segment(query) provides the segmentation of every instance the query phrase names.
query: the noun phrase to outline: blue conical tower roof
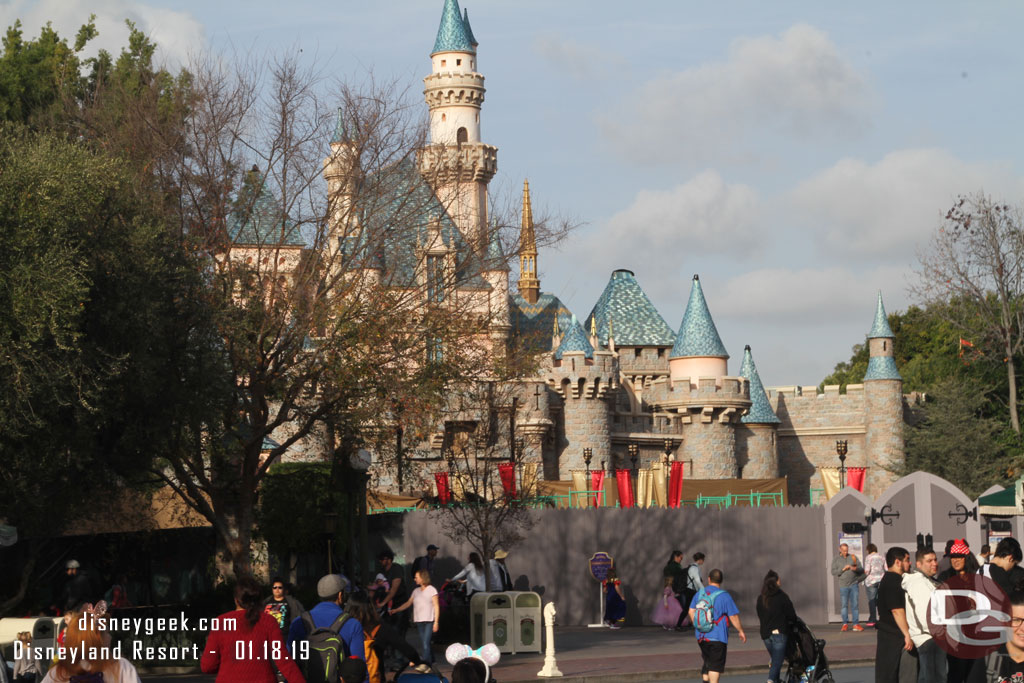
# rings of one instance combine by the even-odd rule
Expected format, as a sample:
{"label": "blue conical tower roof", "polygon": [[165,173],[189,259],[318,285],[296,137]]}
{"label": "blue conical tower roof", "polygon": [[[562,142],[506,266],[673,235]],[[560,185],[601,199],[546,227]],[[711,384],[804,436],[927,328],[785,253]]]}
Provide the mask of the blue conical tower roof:
{"label": "blue conical tower roof", "polygon": [[689,357],[729,357],[708,309],[702,290],[698,276],[694,275],[690,297],[671,353],[670,358]]}
{"label": "blue conical tower roof", "polygon": [[509,271],[510,269],[504,256],[499,233],[497,226],[492,226],[488,246],[486,257],[486,269],[494,271]]}
{"label": "blue conical tower roof", "polygon": [[453,51],[460,52],[475,53],[474,44],[468,25],[464,20],[457,0],[445,0],[445,5],[443,10],[438,32],[432,53]]}
{"label": "blue conical tower roof", "polygon": [[331,144],[336,143],[346,142],[348,137],[343,110],[340,106],[337,111],[336,126],[331,140]]}
{"label": "blue conical tower roof", "polygon": [[575,315],[573,315],[569,327],[554,354],[555,358],[561,360],[564,353],[569,353],[582,352],[588,358],[593,358],[594,350]]}
{"label": "blue conical tower roof", "polygon": [[591,319],[596,319],[597,336],[603,345],[608,343],[609,323],[612,325],[616,346],[668,346],[674,343],[675,333],[664,320],[640,286],[631,270],[620,269],[613,272],[609,282],[587,319],[585,327],[589,329]]}
{"label": "blue conical tower roof", "polygon": [[471,44],[474,48],[478,45],[478,41],[476,40],[471,27],[468,17],[468,9],[463,9],[463,22]]}
{"label": "blue conical tower roof", "polygon": [[747,414],[741,418],[742,423],[763,424],[777,424],[781,422],[772,409],[752,357],[751,349],[749,345],[745,347],[740,376],[749,380],[749,391],[752,404]]}
{"label": "blue conical tower roof", "polygon": [[889,325],[883,303],[881,291],[878,292],[876,312],[872,328],[868,335],[868,339],[875,338],[894,338],[895,336]]}

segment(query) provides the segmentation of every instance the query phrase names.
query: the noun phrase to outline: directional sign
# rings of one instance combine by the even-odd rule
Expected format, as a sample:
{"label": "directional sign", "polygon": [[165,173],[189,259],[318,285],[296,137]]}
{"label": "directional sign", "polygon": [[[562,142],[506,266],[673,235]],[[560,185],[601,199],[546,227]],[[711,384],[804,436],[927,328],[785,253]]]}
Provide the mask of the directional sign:
{"label": "directional sign", "polygon": [[607,577],[609,569],[613,566],[614,562],[613,558],[608,553],[602,552],[597,552],[589,559],[589,569],[592,576],[599,582],[604,581]]}

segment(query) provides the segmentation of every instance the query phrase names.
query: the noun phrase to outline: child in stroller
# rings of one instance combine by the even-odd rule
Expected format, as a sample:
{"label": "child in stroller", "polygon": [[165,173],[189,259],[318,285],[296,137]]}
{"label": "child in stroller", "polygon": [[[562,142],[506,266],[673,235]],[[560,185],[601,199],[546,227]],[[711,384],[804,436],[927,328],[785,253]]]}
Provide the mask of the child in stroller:
{"label": "child in stroller", "polygon": [[834,681],[833,677],[829,669],[827,657],[824,652],[826,641],[822,639],[816,639],[806,624],[798,617],[790,623],[788,638],[786,658],[788,666],[785,681],[789,683],[799,683],[803,682],[816,683],[820,681]]}

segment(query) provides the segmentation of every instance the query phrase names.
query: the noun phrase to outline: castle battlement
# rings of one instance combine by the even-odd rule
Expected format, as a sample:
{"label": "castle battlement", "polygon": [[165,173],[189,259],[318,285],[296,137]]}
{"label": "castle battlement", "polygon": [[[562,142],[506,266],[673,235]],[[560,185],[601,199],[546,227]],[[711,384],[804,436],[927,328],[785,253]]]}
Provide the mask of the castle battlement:
{"label": "castle battlement", "polygon": [[425,89],[424,94],[427,104],[432,108],[452,104],[459,104],[480,108],[484,100],[484,77],[477,73],[464,73],[444,72],[432,74],[424,78]]}
{"label": "castle battlement", "polygon": [[743,377],[697,377],[696,389],[690,377],[670,378],[666,376],[655,379],[650,383],[650,391],[649,400],[656,403],[662,398],[669,400],[677,400],[683,398],[689,398],[698,399],[704,397],[714,397],[727,400],[732,399],[749,400],[749,381]]}
{"label": "castle battlement", "polygon": [[429,145],[418,152],[418,162],[421,173],[429,179],[444,180],[457,180],[463,182],[470,182],[474,181],[487,182],[493,177],[497,170],[497,147],[480,143],[464,143],[456,145]]}
{"label": "castle battlement", "polygon": [[819,392],[817,386],[789,386],[769,387],[764,390],[770,399],[777,399],[784,396],[787,401],[794,399],[817,400],[829,399],[840,400],[847,396],[856,396],[859,402],[864,392],[864,384],[847,384],[845,395],[840,393],[840,385],[825,385],[823,392]]}

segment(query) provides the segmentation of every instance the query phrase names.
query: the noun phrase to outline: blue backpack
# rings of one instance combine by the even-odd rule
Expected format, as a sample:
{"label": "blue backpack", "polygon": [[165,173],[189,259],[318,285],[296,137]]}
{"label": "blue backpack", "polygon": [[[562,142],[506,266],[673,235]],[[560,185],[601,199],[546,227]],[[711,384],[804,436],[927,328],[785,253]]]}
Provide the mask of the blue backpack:
{"label": "blue backpack", "polygon": [[709,633],[720,620],[716,621],[714,618],[714,607],[717,597],[725,591],[719,590],[710,595],[705,588],[700,591],[695,607],[694,622],[695,630],[701,633]]}

